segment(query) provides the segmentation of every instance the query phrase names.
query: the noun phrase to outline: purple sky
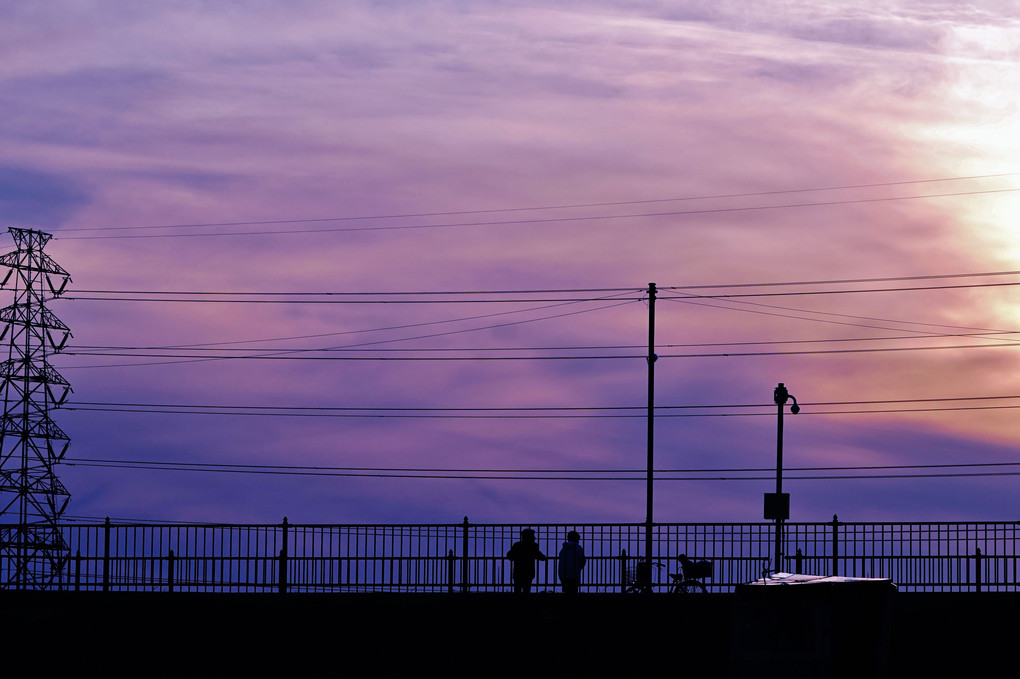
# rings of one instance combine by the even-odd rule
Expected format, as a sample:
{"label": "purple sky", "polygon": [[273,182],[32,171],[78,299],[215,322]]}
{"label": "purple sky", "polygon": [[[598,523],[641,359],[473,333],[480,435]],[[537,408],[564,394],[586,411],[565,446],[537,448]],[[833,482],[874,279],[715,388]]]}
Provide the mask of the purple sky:
{"label": "purple sky", "polygon": [[[454,349],[642,345],[648,337],[641,288],[871,278],[1011,271],[1018,267],[1019,155],[1020,16],[1013,2],[740,2],[116,2],[56,2],[0,5],[0,214],[4,225],[37,228],[56,234],[46,251],[72,273],[71,298],[85,290],[279,292],[447,291],[630,288],[629,302],[402,304],[203,304],[74,300],[54,302],[52,309],[72,328],[75,346],[138,347],[240,342],[254,353],[389,341],[378,349]],[[827,402],[1020,395],[1020,356],[1009,334],[961,337],[981,330],[1018,331],[1015,286],[658,303],[657,403],[662,406],[760,404],[755,416],[659,418],[656,463],[662,469],[770,467],[775,463],[774,385],[785,381],[805,409],[787,424],[787,467],[1019,463],[1016,409],[823,415]],[[217,416],[71,410],[54,417],[73,439],[68,458],[336,467],[643,469],[645,462],[644,419],[448,419]],[[76,402],[317,407],[592,407],[645,405],[646,365],[642,358],[591,360],[415,361],[220,360],[199,362],[68,354],[53,363],[74,386]],[[644,482],[366,478],[115,469],[62,466],[74,516],[211,521],[460,521],[642,521]],[[932,479],[789,480],[793,520],[1015,519],[1016,476]],[[664,521],[757,521],[769,480],[658,482],[655,518]],[[125,227],[398,215],[707,197],[730,197],[578,208],[224,227],[112,230]],[[1020,282],[1020,275],[957,279],[704,291],[697,294]],[[975,348],[923,351],[676,358],[669,355],[963,345]],[[985,178],[753,196],[747,194],[977,176]],[[868,409],[1020,404],[1005,400],[862,406]],[[735,343],[868,338],[872,341],[753,345]],[[410,229],[379,227],[494,222],[513,223]],[[980,474],[1017,467],[944,469]],[[572,352],[640,355],[633,349]],[[546,348],[513,355],[571,354]]]}

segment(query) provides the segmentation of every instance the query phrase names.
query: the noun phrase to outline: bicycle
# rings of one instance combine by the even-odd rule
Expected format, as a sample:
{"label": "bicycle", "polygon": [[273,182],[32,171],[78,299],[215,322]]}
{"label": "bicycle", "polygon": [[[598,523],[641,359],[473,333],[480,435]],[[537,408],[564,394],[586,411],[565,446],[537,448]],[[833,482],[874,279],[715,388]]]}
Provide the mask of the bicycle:
{"label": "bicycle", "polygon": [[651,565],[661,569],[664,564],[657,562],[648,563],[642,560],[636,560],[624,566],[623,577],[623,592],[627,594],[636,593],[652,593]]}
{"label": "bicycle", "polygon": [[702,580],[711,578],[713,574],[713,565],[711,561],[691,561],[685,554],[681,554],[677,557],[681,567],[678,573],[670,574],[672,582],[669,590],[670,594],[691,593],[707,593],[707,588]]}

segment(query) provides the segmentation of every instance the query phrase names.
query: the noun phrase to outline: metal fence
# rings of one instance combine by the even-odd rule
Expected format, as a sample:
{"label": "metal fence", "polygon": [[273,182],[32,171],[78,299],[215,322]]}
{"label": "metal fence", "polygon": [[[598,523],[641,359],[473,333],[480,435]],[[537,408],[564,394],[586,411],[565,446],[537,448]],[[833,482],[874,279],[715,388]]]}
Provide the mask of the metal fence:
{"label": "metal fence", "polygon": [[[284,523],[272,525],[161,525],[113,522],[61,525],[69,556],[50,587],[64,590],[231,592],[411,592],[510,591],[512,587],[506,552],[524,527],[536,530],[539,547],[549,560],[538,563],[534,587],[538,590],[557,590],[556,555],[569,530],[577,530],[588,559],[582,577],[582,592],[618,592],[624,590],[625,572],[643,557],[645,524],[473,524],[466,520],[455,524],[401,524],[313,525]],[[913,523],[841,523],[835,516],[830,523],[785,523],[783,572],[891,578],[902,591],[1018,591],[1017,535],[1019,522]],[[652,591],[667,591],[680,554],[713,562],[713,577],[705,582],[710,592],[728,592],[771,569],[774,523],[662,524],[654,524],[652,561],[662,565],[652,570]],[[12,558],[0,557],[0,587],[13,587],[17,581]]]}

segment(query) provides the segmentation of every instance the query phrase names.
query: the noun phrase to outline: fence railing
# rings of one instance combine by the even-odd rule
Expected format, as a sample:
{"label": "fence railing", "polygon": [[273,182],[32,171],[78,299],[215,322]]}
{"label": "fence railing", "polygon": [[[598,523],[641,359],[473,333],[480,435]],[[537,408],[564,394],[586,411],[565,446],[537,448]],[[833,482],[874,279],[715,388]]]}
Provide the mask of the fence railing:
{"label": "fence railing", "polygon": [[[580,590],[590,592],[622,592],[627,567],[643,557],[646,525],[638,523],[598,524],[472,524],[466,518],[462,523],[323,525],[292,524],[246,525],[163,525],[110,522],[59,526],[69,550],[50,585],[53,589],[119,591],[310,592],[413,592],[510,591],[512,586],[506,552],[524,527],[535,529],[540,550],[550,558],[537,564],[534,586],[536,590],[557,590],[556,555],[569,530],[577,530],[587,556]],[[772,570],[828,575],[890,578],[903,591],[1018,591],[1018,522],[888,523],[840,522],[835,516],[830,523],[785,523],[783,563],[775,570],[771,564],[774,523],[654,524],[651,560],[663,566],[652,571],[652,591],[667,591],[679,555],[713,562],[713,577],[705,583],[710,592],[727,592]],[[0,588],[17,587],[16,559],[8,548],[0,552]]]}

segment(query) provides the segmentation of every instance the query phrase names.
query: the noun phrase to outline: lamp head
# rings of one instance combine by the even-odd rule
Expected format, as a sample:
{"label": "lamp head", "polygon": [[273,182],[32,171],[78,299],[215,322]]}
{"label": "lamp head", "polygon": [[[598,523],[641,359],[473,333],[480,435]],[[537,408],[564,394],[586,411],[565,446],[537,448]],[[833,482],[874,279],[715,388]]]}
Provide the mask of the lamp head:
{"label": "lamp head", "polygon": [[779,383],[774,392],[774,401],[776,404],[781,406],[785,404],[789,396],[789,392],[783,383]]}

